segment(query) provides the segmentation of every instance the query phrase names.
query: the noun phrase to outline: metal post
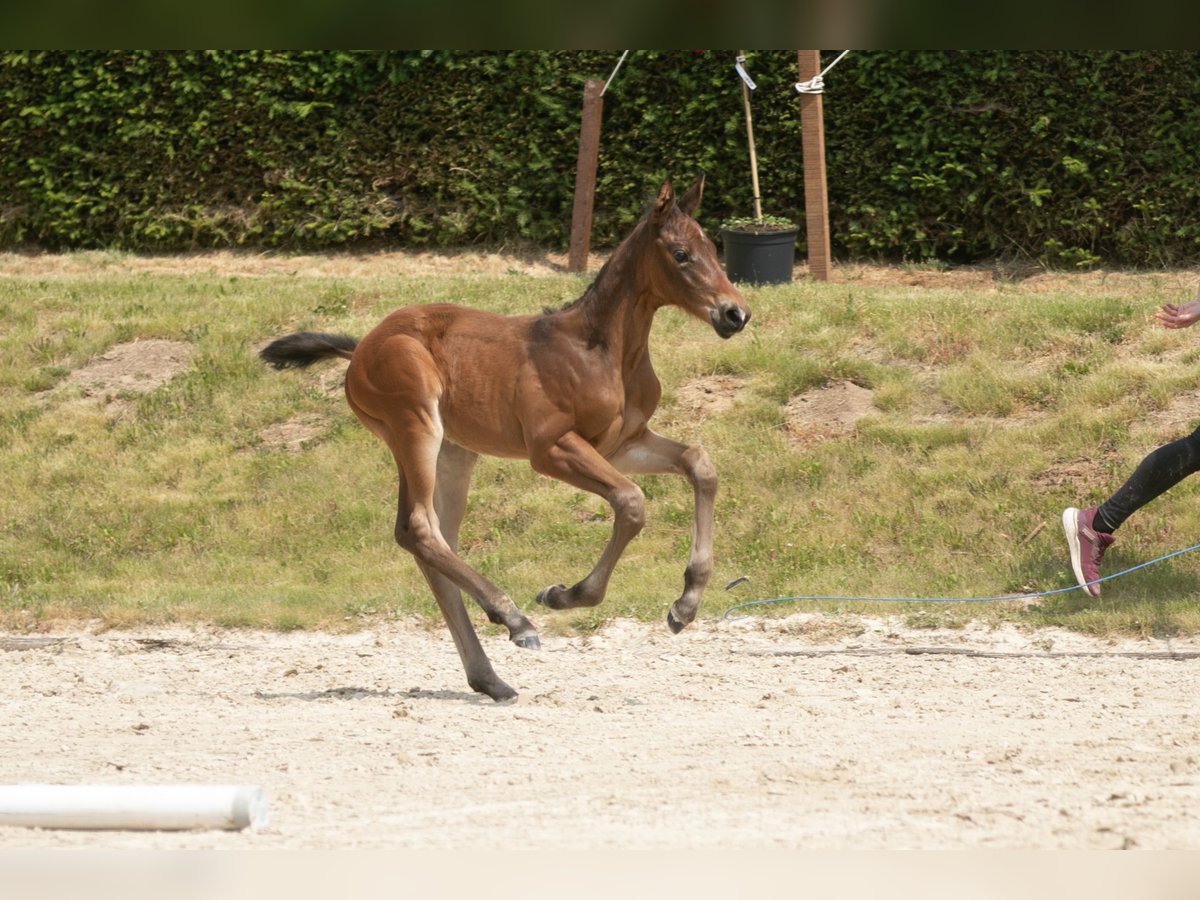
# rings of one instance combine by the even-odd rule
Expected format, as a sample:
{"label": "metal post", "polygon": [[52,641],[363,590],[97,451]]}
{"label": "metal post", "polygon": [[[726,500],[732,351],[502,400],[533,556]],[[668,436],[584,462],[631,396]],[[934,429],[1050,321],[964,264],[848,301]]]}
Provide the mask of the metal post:
{"label": "metal post", "polygon": [[[829,281],[831,269],[831,259],[823,118],[823,96],[818,94],[800,94],[801,109],[802,151],[804,174],[805,215],[809,273],[816,280]],[[806,82],[821,73],[820,50],[798,50],[799,81]]]}

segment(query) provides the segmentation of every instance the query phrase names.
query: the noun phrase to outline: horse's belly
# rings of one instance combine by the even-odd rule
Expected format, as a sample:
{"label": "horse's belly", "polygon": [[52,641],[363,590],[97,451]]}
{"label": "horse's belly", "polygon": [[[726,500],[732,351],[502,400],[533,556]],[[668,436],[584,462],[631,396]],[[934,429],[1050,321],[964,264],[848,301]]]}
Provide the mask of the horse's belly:
{"label": "horse's belly", "polygon": [[516,459],[527,458],[528,452],[520,429],[511,431],[505,429],[483,427],[477,422],[472,422],[469,427],[456,427],[456,422],[451,418],[444,422],[445,438],[455,444],[482,455]]}

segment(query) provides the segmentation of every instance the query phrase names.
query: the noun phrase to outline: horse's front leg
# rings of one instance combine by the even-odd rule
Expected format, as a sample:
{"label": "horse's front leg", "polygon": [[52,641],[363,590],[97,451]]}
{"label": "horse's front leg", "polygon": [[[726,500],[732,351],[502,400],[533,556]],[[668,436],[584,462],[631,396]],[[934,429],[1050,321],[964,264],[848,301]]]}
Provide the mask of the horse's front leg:
{"label": "horse's front leg", "polygon": [[632,474],[676,474],[686,478],[694,489],[694,516],[690,556],[684,576],[684,591],[668,611],[667,623],[676,634],[693,621],[699,608],[703,593],[713,570],[713,531],[715,499],[718,483],[717,472],[703,447],[681,444],[647,430],[641,437],[625,445],[611,460],[620,471]]}
{"label": "horse's front leg", "polygon": [[569,432],[554,443],[531,454],[530,463],[536,471],[602,497],[610,504],[614,514],[612,535],[599,560],[587,576],[569,589],[560,584],[546,588],[537,595],[536,602],[553,609],[565,609],[598,605],[605,595],[613,570],[628,544],[645,526],[644,495],[639,487],[623,475],[578,434]]}

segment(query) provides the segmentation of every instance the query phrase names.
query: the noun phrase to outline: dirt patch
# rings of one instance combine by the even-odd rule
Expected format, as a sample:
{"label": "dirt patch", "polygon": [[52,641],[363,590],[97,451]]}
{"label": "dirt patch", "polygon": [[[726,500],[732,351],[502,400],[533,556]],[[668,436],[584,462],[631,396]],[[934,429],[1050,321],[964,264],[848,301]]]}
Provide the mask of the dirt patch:
{"label": "dirt patch", "polygon": [[618,620],[589,636],[543,636],[542,651],[523,651],[492,630],[482,640],[500,674],[521,693],[514,705],[497,705],[469,691],[448,632],[397,622],[343,635],[158,628],[100,634],[0,635],[0,716],[21,726],[0,729],[0,783],[256,784],[267,794],[269,821],[248,832],[100,832],[0,828],[4,848],[207,849],[457,849],[495,846],[496,834],[513,835],[524,850],[667,849],[1194,849],[1200,841],[1200,730],[1194,699],[1200,691],[1200,641],[1104,641],[1054,629],[1026,632],[1012,626],[908,629],[900,618],[829,620],[809,614],[800,619],[703,620],[674,636],[663,625]]}
{"label": "dirt patch", "polygon": [[345,400],[345,374],[350,362],[342,360],[337,360],[334,365],[328,365],[324,366],[314,374],[317,385],[324,395],[332,399]]}
{"label": "dirt patch", "polygon": [[1004,270],[989,266],[968,266],[949,268],[910,266],[887,266],[867,264],[846,263],[835,266],[830,280],[839,283],[858,284],[876,286],[909,286],[927,288],[946,288],[985,289],[993,286],[1000,280],[1013,277],[1019,270]]}
{"label": "dirt patch", "polygon": [[[258,436],[260,449],[275,450],[297,453],[323,438],[333,426],[333,419],[327,415],[316,413],[295,415],[286,421],[273,424],[263,429]],[[343,360],[337,360],[334,365],[324,366],[317,370],[301,372],[300,377],[310,379],[310,383],[326,397],[334,401],[341,401],[341,407],[346,412],[344,397],[345,373],[349,363]]]}
{"label": "dirt patch", "polygon": [[1035,485],[1044,488],[1052,488],[1066,485],[1073,486],[1091,484],[1104,484],[1110,479],[1104,463],[1104,457],[1082,460],[1074,460],[1053,465],[1036,476],[1033,480]]}
{"label": "dirt patch", "polygon": [[152,339],[116,345],[81,368],[69,373],[67,383],[80,388],[85,396],[99,397],[110,400],[122,393],[147,393],[161,386],[187,369],[194,354],[194,347],[186,342]]}
{"label": "dirt patch", "polygon": [[679,406],[702,418],[729,410],[736,404],[738,397],[746,385],[746,379],[730,375],[716,375],[692,379],[680,387],[678,393]]}
{"label": "dirt patch", "polygon": [[1155,411],[1146,416],[1141,426],[1149,430],[1161,442],[1182,438],[1193,430],[1200,419],[1200,391],[1193,391],[1175,396],[1169,406],[1164,409]]}
{"label": "dirt patch", "polygon": [[331,422],[328,417],[318,414],[300,414],[284,422],[275,424],[263,429],[259,436],[262,449],[283,451],[296,453],[323,437],[329,430]]}
{"label": "dirt patch", "polygon": [[872,391],[848,381],[842,381],[829,384],[793,397],[785,407],[786,430],[790,439],[799,446],[806,446],[824,439],[841,436],[852,432],[857,422],[874,411]]}
{"label": "dirt patch", "polygon": [[111,420],[120,420],[130,409],[129,395],[149,393],[187,370],[194,355],[194,347],[186,342],[152,339],[116,345],[81,368],[73,371],[66,377],[66,384],[80,389],[84,397],[99,401],[104,406],[106,416]]}

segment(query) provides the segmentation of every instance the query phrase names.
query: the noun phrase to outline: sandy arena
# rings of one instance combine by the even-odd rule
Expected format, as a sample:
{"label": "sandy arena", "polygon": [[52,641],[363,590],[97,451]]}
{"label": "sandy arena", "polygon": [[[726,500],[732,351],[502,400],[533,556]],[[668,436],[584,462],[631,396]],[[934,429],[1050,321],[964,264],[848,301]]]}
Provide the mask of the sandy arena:
{"label": "sandy arena", "polygon": [[1104,642],[1066,632],[974,627],[955,631],[910,630],[893,621],[828,619],[797,613],[781,619],[700,622],[678,637],[659,626],[619,621],[588,637],[544,637],[541,652],[520,650],[493,632],[483,639],[498,671],[522,696],[502,706],[469,692],[447,631],[397,623],[346,635],[153,628],[132,633],[0,635],[5,728],[0,733],[0,783],[244,783],[262,786],[270,802],[267,825],[242,832],[101,832],[0,828],[4,848],[373,848],[456,849],[494,846],[498,834],[519,849],[1195,848],[1200,845],[1200,640]]}

